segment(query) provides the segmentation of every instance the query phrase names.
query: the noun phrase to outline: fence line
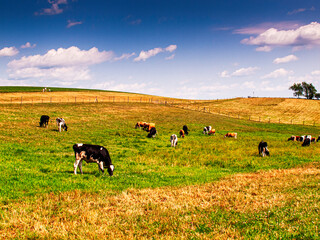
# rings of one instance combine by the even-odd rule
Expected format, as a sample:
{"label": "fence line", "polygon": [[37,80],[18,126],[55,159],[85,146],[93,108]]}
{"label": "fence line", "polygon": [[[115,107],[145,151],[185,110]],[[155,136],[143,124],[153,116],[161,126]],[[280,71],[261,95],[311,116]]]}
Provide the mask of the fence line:
{"label": "fence line", "polygon": [[[255,115],[256,116],[248,115],[243,116],[239,113],[221,112],[221,109],[213,110],[207,107],[199,106],[197,101],[193,100],[183,100],[166,98],[148,97],[141,97],[119,96],[96,96],[80,97],[75,96],[74,98],[68,97],[28,97],[24,98],[22,97],[10,97],[10,99],[6,99],[0,98],[0,104],[20,104],[21,106],[24,104],[41,104],[68,103],[112,103],[142,103],[161,104],[166,105],[172,107],[206,113],[219,115],[237,119],[241,119],[258,122],[271,123],[279,123],[296,125],[300,125],[319,126],[320,124],[312,120],[307,121],[305,120],[300,121],[286,120],[279,118],[273,118],[266,116],[263,117]],[[178,105],[181,104],[187,104],[189,105]]]}

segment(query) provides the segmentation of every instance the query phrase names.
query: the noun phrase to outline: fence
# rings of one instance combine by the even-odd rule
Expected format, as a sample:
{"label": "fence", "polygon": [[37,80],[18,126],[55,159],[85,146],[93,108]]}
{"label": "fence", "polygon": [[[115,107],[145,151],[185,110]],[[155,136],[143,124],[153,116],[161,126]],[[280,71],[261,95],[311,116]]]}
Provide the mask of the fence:
{"label": "fence", "polygon": [[155,97],[119,96],[113,95],[115,96],[73,96],[75,97],[67,96],[57,97],[51,96],[29,97],[30,96],[11,97],[7,98],[1,97],[0,100],[0,104],[36,104],[59,103],[140,103],[163,104],[172,107],[201,112],[212,114],[216,114],[232,118],[259,122],[270,123],[279,123],[300,125],[304,125],[319,126],[320,124],[312,120],[301,120],[278,118],[266,116],[248,115],[243,115],[240,111],[239,113],[231,112],[221,111],[221,109],[211,109],[207,107],[200,106],[196,103],[202,102],[200,101],[192,100],[176,99],[160,97],[159,98]]}

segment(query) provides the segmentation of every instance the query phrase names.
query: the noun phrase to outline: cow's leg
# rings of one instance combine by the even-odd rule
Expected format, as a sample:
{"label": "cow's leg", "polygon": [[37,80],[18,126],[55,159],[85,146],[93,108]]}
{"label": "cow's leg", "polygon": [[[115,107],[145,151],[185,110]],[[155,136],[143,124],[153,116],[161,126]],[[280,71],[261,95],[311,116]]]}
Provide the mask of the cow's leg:
{"label": "cow's leg", "polygon": [[103,174],[104,172],[104,166],[103,161],[99,161],[101,162],[98,162],[98,166],[99,168],[102,172]]}
{"label": "cow's leg", "polygon": [[79,165],[78,164],[81,174],[83,174],[82,167],[82,162],[84,161],[80,160]]}
{"label": "cow's leg", "polygon": [[[77,174],[77,168],[81,161],[81,158],[79,153],[76,153],[75,156],[74,170],[74,174]],[[81,172],[82,174],[82,169],[80,170]],[[82,166],[82,163],[81,164]]]}

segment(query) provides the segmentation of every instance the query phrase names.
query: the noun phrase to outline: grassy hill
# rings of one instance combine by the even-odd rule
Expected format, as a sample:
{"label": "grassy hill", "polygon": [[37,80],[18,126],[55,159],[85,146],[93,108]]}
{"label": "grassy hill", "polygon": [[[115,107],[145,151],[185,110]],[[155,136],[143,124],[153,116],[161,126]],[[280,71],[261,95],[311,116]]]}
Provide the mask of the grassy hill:
{"label": "grassy hill", "polygon": [[[320,224],[318,216],[320,198],[317,190],[320,179],[319,155],[320,149],[317,142],[306,148],[301,147],[301,143],[286,141],[289,136],[306,134],[319,135],[320,128],[311,126],[262,123],[173,107],[169,105],[133,102],[61,103],[46,104],[0,104],[0,237],[7,239],[24,239],[28,238],[55,239],[115,238],[119,239],[146,238],[195,238],[199,239],[254,238],[259,239],[282,238],[301,238],[316,239],[320,237],[316,226]],[[80,142],[103,145],[109,150],[115,169],[113,178],[99,173],[97,165],[83,163],[84,174],[75,176],[73,172],[74,155],[72,145]],[[156,123],[159,134],[155,139],[149,139],[146,132],[133,127],[140,120]],[[170,147],[170,134],[177,133],[185,123],[191,128],[190,135],[180,140],[176,149]],[[271,156],[266,158],[259,157],[257,147],[261,139],[268,142]],[[56,117],[63,117],[68,125],[68,131],[59,133],[54,121]],[[48,129],[38,127],[41,114],[48,114],[51,118]],[[212,125],[217,131],[216,136],[204,136],[201,129],[206,125]],[[223,135],[230,131],[238,133],[238,139],[224,139]]]}

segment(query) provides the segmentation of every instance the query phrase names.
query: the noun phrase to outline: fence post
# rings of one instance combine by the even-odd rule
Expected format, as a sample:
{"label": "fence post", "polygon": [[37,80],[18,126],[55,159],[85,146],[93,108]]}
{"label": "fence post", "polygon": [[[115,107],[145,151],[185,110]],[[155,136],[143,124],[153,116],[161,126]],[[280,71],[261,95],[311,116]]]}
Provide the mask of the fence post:
{"label": "fence post", "polygon": [[291,118],[291,124],[293,124],[293,120]]}
{"label": "fence post", "polygon": [[261,121],[261,117],[259,115],[259,123]]}
{"label": "fence post", "polygon": [[12,96],[11,98],[11,104],[12,102]]}
{"label": "fence post", "polygon": [[269,124],[270,122],[270,117],[269,119]]}
{"label": "fence post", "polygon": [[305,123],[305,121],[303,121],[303,126]]}
{"label": "fence post", "polygon": [[315,120],[313,123],[313,126],[315,126]]}
{"label": "fence post", "polygon": [[251,120],[250,117],[249,115],[249,120]]}
{"label": "fence post", "polygon": [[22,104],[22,95],[21,97],[21,106]]}
{"label": "fence post", "polygon": [[75,104],[76,102],[76,96],[75,98]]}
{"label": "fence post", "polygon": [[50,97],[50,103],[52,103],[52,97]]}
{"label": "fence post", "polygon": [[280,117],[279,119],[279,124],[280,122]]}
{"label": "fence post", "polygon": [[113,104],[115,101],[115,96],[113,96]]}

